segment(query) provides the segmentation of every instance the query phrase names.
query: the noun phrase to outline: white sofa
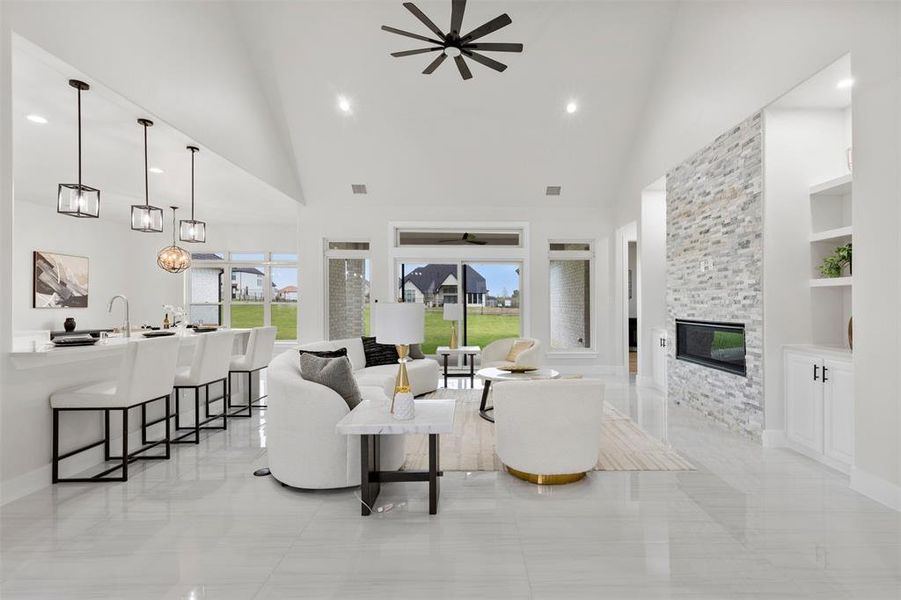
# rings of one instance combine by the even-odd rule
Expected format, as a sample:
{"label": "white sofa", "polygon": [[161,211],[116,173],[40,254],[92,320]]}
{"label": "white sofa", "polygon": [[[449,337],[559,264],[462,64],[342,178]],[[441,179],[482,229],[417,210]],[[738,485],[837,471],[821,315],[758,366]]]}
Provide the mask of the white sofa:
{"label": "white sofa", "polygon": [[515,342],[520,340],[532,342],[532,346],[518,355],[516,361],[511,364],[517,367],[538,368],[542,366],[544,361],[544,355],[542,346],[539,340],[532,338],[506,338],[489,343],[481,352],[481,368],[510,366],[511,362],[507,360],[507,356]]}
{"label": "white sofa", "polygon": [[[271,362],[268,369],[267,451],[270,469],[275,479],[289,486],[307,489],[331,489],[360,485],[359,437],[338,434],[334,426],[350,411],[344,399],[333,390],[325,386],[304,380],[301,375],[298,349],[321,351],[345,347],[364,401],[388,403],[393,391],[397,365],[366,367],[361,338],[306,344],[282,353]],[[437,389],[439,371],[437,362],[429,359],[409,361],[408,370],[414,394],[419,395]],[[402,465],[404,456],[404,436],[381,436],[381,467],[385,470],[396,470]]]}
{"label": "white sofa", "polygon": [[497,456],[513,475],[535,483],[565,483],[579,479],[596,466],[599,454],[603,416],[603,385],[599,380],[581,379],[562,379],[556,380],[512,381],[499,382],[492,386],[494,409]]}

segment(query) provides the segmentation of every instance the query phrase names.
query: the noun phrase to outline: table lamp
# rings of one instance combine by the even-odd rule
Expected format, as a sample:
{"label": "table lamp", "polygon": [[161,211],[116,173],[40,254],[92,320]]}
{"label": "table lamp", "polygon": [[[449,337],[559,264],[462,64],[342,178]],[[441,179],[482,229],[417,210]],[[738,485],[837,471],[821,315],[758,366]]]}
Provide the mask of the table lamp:
{"label": "table lamp", "polygon": [[451,335],[449,344],[449,348],[454,349],[458,349],[457,322],[463,318],[463,305],[456,303],[447,303],[443,305],[443,320],[447,321],[451,321]]}
{"label": "table lamp", "polygon": [[373,303],[373,323],[377,343],[395,345],[399,356],[399,365],[391,407],[391,412],[397,420],[408,420],[414,417],[414,400],[405,363],[409,361],[409,345],[424,342],[424,328],[425,306],[420,303]]}

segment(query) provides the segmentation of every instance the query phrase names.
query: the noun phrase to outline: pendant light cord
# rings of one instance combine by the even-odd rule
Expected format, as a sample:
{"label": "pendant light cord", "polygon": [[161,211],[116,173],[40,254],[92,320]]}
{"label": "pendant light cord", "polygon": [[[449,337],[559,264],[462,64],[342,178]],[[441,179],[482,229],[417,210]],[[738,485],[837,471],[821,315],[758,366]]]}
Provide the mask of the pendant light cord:
{"label": "pendant light cord", "polygon": [[81,89],[77,87],[78,126],[78,191],[79,197],[82,193],[82,135],[81,102]]}
{"label": "pendant light cord", "polygon": [[148,160],[147,132],[147,124],[143,122],[144,134],[144,152],[145,174],[145,206],[149,208],[149,183]]}
{"label": "pendant light cord", "polygon": [[195,220],[194,211],[195,177],[194,173],[195,153],[197,152],[192,149],[191,152],[191,184],[192,182],[191,191],[191,220],[194,221]]}

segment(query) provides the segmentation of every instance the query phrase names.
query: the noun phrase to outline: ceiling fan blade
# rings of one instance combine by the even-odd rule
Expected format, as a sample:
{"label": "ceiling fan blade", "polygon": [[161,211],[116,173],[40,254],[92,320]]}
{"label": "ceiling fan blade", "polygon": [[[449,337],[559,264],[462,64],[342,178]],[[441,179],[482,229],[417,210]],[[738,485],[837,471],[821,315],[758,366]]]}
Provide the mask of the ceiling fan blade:
{"label": "ceiling fan blade", "polygon": [[443,50],[443,47],[431,47],[433,48],[428,48],[395,52],[391,53],[391,56],[398,57],[408,56],[420,54],[437,51]]}
{"label": "ceiling fan blade", "polygon": [[476,43],[463,45],[463,49],[470,50],[492,51],[505,52],[522,52],[523,48],[523,44],[517,43]]}
{"label": "ceiling fan blade", "polygon": [[436,44],[443,45],[442,41],[437,40],[402,30],[388,26],[383,25],[381,28],[382,30],[411,38]]}
{"label": "ceiling fan blade", "polygon": [[462,78],[465,80],[472,79],[472,74],[466,63],[462,56],[458,55],[454,59]]}
{"label": "ceiling fan blade", "polygon": [[402,5],[406,8],[423,23],[423,24],[440,38],[444,38],[444,33],[438,28],[436,24],[432,21],[417,7],[411,2],[406,2]]}
{"label": "ceiling fan blade", "polygon": [[512,19],[505,13],[495,18],[475,29],[466,35],[461,37],[461,42],[465,43],[473,41],[502,28],[512,23]]}
{"label": "ceiling fan blade", "polygon": [[443,62],[447,58],[447,54],[441,53],[435,60],[430,63],[422,73],[425,74],[430,74],[434,72]]}
{"label": "ceiling fan blade", "polygon": [[458,36],[460,35],[465,8],[466,0],[452,0],[452,5],[451,28],[450,34]]}
{"label": "ceiling fan blade", "polygon": [[499,72],[503,72],[508,66],[486,56],[472,51],[464,50],[464,54],[473,60],[482,64]]}
{"label": "ceiling fan blade", "polygon": [[484,245],[488,243],[485,241],[471,240],[467,240],[466,239],[467,243],[478,245]]}

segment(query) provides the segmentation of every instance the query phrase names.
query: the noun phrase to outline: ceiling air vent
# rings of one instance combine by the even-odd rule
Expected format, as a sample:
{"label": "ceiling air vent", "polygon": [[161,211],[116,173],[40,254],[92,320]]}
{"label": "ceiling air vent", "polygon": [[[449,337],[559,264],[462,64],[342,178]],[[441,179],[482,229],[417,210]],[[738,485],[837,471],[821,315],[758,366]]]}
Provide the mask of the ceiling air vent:
{"label": "ceiling air vent", "polygon": [[365,184],[352,184],[352,193],[355,194],[367,194],[367,188]]}
{"label": "ceiling air vent", "polygon": [[561,186],[547,186],[546,191],[546,196],[560,196],[562,188]]}

